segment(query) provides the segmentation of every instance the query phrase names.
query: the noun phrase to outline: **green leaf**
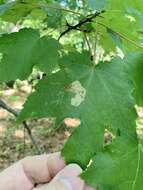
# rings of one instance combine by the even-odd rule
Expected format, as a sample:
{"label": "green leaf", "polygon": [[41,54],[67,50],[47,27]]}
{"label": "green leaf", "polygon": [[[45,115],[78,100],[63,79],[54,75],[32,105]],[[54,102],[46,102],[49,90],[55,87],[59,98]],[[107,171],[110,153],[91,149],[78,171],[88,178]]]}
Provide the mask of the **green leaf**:
{"label": "green leaf", "polygon": [[[68,55],[63,56],[59,62],[60,62],[60,66],[65,68],[65,70],[61,71],[58,72],[52,75],[47,77],[43,80],[39,82],[39,83],[36,87],[36,91],[30,96],[25,104],[24,109],[23,109],[19,118],[19,121],[23,121],[27,118],[46,117],[46,116],[53,117],[57,116],[57,126],[60,120],[60,123],[64,118],[65,117],[69,115],[71,111],[65,111],[67,110],[74,109],[74,107],[70,107],[69,104],[72,94],[68,92],[67,88],[70,88],[70,84],[71,84],[73,80],[72,77],[68,76],[68,73],[66,73],[66,68],[68,66],[77,63],[82,65],[82,63],[88,64],[91,63],[89,60],[90,57],[88,52],[85,51],[83,54],[81,54],[77,52],[72,52]],[[68,97],[68,95],[70,99],[66,101],[66,97]],[[37,104],[33,103],[37,101]],[[79,73],[81,72],[80,70]],[[60,111],[58,110],[61,109]],[[28,112],[26,111],[29,110]]]}
{"label": "green leaf", "polygon": [[3,4],[4,2],[4,0],[0,0],[0,4]]}
{"label": "green leaf", "polygon": [[137,141],[130,141],[126,138],[119,137],[110,145],[106,147],[105,148],[103,152],[99,153],[92,159],[92,163],[89,167],[82,175],[83,179],[88,183],[94,187],[98,187],[101,190],[108,190],[112,189],[117,190],[142,190],[143,166],[143,148],[141,144],[140,143],[139,145]]}
{"label": "green leaf", "polygon": [[16,1],[8,3],[5,4],[0,6],[1,9],[3,7],[2,11],[0,11],[1,15],[1,18],[5,21],[9,22],[16,23],[20,20],[27,16],[29,14],[30,14],[33,9],[37,7],[36,0],[32,0],[30,1],[24,0],[23,2],[19,1]]}
{"label": "green leaf", "polygon": [[[113,47],[112,41],[108,39],[110,35],[116,44],[121,45],[120,41],[121,41],[119,38],[122,38],[122,40],[124,46],[124,50],[132,51],[131,50],[131,49],[135,50],[136,45],[131,45],[135,43],[140,45],[141,47],[142,45],[142,39],[140,35],[139,36],[139,31],[142,31],[142,15],[143,9],[141,4],[143,4],[143,0],[140,1],[136,0],[134,1],[130,0],[124,1],[118,0],[116,1],[112,0],[108,0],[108,2],[104,13],[102,13],[102,17],[97,17],[98,28],[100,35],[100,42],[105,51],[109,51],[107,50],[113,51],[115,46],[115,43]],[[108,30],[106,32],[105,28],[106,29]]]}
{"label": "green leaf", "polygon": [[114,38],[111,38],[111,34],[110,36],[108,31],[107,33],[107,29],[103,27],[101,27],[98,29],[99,31],[102,35],[100,36],[99,43],[101,47],[102,45],[102,47],[105,51],[106,52],[115,51],[117,45],[116,42],[118,42],[112,39]]}
{"label": "green leaf", "polygon": [[114,41],[116,46],[118,46],[121,50],[122,48],[122,40],[118,34],[113,31],[109,28],[107,28],[107,31],[109,35]]}
{"label": "green leaf", "polygon": [[125,11],[130,8],[134,8],[134,9],[142,11],[143,10],[142,3],[143,5],[143,0],[137,1],[139,0],[133,0],[135,1],[129,0],[124,1],[120,0],[115,0],[117,1],[111,0],[107,0],[108,2],[107,7],[109,11],[109,9],[116,10],[121,10]]}
{"label": "green leaf", "polygon": [[58,64],[57,62],[59,58],[59,51],[61,47],[58,41],[52,38],[45,38],[47,37],[40,38],[38,31],[31,29],[23,29],[18,32],[9,34],[7,35],[3,35],[0,39],[0,51],[2,54],[2,58],[0,64],[0,81],[7,81],[19,79],[23,80],[27,78],[32,71],[32,70],[35,65],[40,68],[43,72],[50,73],[56,68]]}
{"label": "green leaf", "polygon": [[60,55],[59,56],[59,51],[60,51],[62,47],[56,39],[44,37],[39,40],[35,49],[35,53],[33,59],[33,63],[34,61],[36,66],[37,65],[39,69],[48,74],[49,74],[55,69],[58,67],[58,62]]}
{"label": "green leaf", "polygon": [[107,0],[88,0],[88,5],[91,9],[99,11],[104,9],[107,2]]}
{"label": "green leaf", "polygon": [[40,37],[38,32],[34,30],[30,29],[23,29],[18,32],[10,34],[4,35],[1,37],[0,38],[0,51],[3,55],[2,54],[2,59],[0,63],[0,81],[8,81],[17,79],[21,79],[22,80],[28,77],[32,70],[32,68],[34,65],[35,64],[31,61],[32,59],[32,51]]}
{"label": "green leaf", "polygon": [[[36,87],[36,91],[29,96],[20,115],[18,120],[21,121],[25,120],[27,118],[33,118],[52,117],[54,118],[56,115],[58,118],[58,119],[57,123],[61,123],[61,122],[64,118],[67,111],[65,111],[69,109],[67,99],[68,99],[68,95],[64,90],[69,83],[68,78],[68,77],[65,72],[61,72],[61,71],[54,74],[50,76],[44,78],[46,79],[40,81]],[[29,110],[28,112],[26,111]]]}
{"label": "green leaf", "polygon": [[[103,148],[103,141],[104,131],[106,127],[110,126],[110,128],[115,134],[120,130],[121,135],[131,137],[131,139],[135,139],[135,126],[134,122],[136,115],[134,108],[134,102],[131,97],[132,85],[130,84],[126,74],[124,71],[124,65],[120,59],[116,59],[109,63],[101,63],[96,67],[80,62],[76,64],[70,62],[72,59],[62,59],[63,60],[69,60],[69,64],[62,64],[66,66],[64,72],[59,72],[40,82],[35,91],[28,99],[18,120],[22,121],[28,118],[39,117],[55,117],[57,120],[57,126],[66,117],[75,117],[80,119],[81,123],[80,127],[76,129],[62,151],[62,154],[68,163],[74,162],[78,163],[85,168],[92,156]],[[78,60],[83,56],[84,55],[80,54]]]}
{"label": "green leaf", "polygon": [[86,51],[84,51],[80,54],[79,52],[73,51],[75,52],[70,52],[62,57],[59,61],[59,64],[62,68],[62,66],[66,67],[73,64],[81,64],[90,65],[91,67],[92,63],[90,59],[92,58],[90,57],[90,52]]}
{"label": "green leaf", "polygon": [[47,26],[51,28],[57,28],[61,26],[62,22],[62,13],[60,9],[60,6],[57,6],[57,4],[54,4],[54,8],[55,7],[59,8],[59,10],[54,10],[50,8],[48,8],[46,9],[47,15],[47,20],[46,18],[47,24]]}
{"label": "green leaf", "polygon": [[[117,11],[111,11],[113,10],[105,12],[102,16],[104,17],[98,17],[97,19],[98,25],[98,29],[100,33],[100,38],[99,42],[105,50],[106,51],[108,51],[108,49],[113,51],[116,45],[117,46],[121,47],[122,49],[124,44],[124,48],[129,49],[133,46],[135,50],[135,47],[137,46],[133,45],[135,43],[141,46],[141,40],[139,34],[138,36],[138,31],[142,31],[140,22],[130,15],[129,16],[127,12]],[[122,38],[122,42],[121,44],[121,40]],[[130,27],[130,31],[129,29]],[[123,42],[123,46],[122,44]]]}
{"label": "green leaf", "polygon": [[133,52],[131,53],[127,56],[125,58],[125,62],[127,67],[127,71],[128,71],[131,78],[134,83],[135,88],[133,93],[136,100],[136,104],[140,105],[138,106],[143,106],[143,53],[137,52]]}
{"label": "green leaf", "polygon": [[75,69],[75,80],[79,80],[82,85],[86,91],[86,98],[78,109],[81,121],[81,125],[74,133],[68,141],[64,148],[62,153],[68,163],[75,162],[79,163],[81,166],[85,166],[93,154],[97,151],[101,150],[103,146],[103,141],[102,135],[104,128],[105,128],[110,126],[110,130],[117,134],[119,129],[123,137],[128,136],[132,139],[136,138],[135,135],[135,122],[136,114],[134,108],[134,102],[131,96],[132,86],[129,82],[127,74],[124,71],[124,67],[122,61],[119,59],[115,59],[110,64],[102,63],[95,68],[89,67],[84,67],[84,70],[81,65],[79,69],[76,65],[71,69]]}
{"label": "green leaf", "polygon": [[13,2],[11,3],[6,3],[8,4],[0,3],[0,15],[4,14],[6,10],[7,11],[10,7],[12,7],[14,3]]}
{"label": "green leaf", "polygon": [[32,10],[28,18],[37,19],[35,20],[39,19],[37,20],[43,20],[47,18],[47,15],[45,11],[41,9],[37,8],[36,8]]}

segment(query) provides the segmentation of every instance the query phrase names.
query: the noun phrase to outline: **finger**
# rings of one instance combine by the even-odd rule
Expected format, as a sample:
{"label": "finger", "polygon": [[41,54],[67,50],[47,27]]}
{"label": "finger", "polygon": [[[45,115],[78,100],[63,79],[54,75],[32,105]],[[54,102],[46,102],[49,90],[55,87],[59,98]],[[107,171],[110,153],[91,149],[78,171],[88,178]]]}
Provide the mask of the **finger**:
{"label": "finger", "polygon": [[65,167],[65,164],[62,158],[61,157],[60,153],[55,153],[53,154],[45,155],[30,157],[28,157],[22,160],[21,162],[23,166],[24,171],[26,175],[30,180],[33,184],[39,183],[43,183],[48,182],[62,169]]}
{"label": "finger", "polygon": [[82,171],[80,167],[78,165],[74,164],[71,164],[67,166],[56,175],[52,181],[48,184],[46,184],[42,186],[40,186],[32,190],[58,190],[56,189],[63,190],[83,190],[84,186],[84,182],[81,180],[79,176]]}
{"label": "finger", "polygon": [[[48,184],[43,184],[45,185],[40,185],[36,188],[32,189],[35,190],[48,190],[49,186],[48,188]],[[87,185],[85,185],[84,190],[96,190],[96,189],[91,187]],[[59,190],[63,190],[65,189],[61,189]],[[66,190],[68,190],[67,187]],[[64,184],[64,186],[65,186],[65,185]],[[52,190],[52,189],[51,188],[51,190]]]}
{"label": "finger", "polygon": [[23,170],[22,164],[19,162],[15,164],[5,170],[1,173],[0,174],[0,190],[20,190],[18,189],[23,190],[31,190],[33,186],[33,185],[29,179],[28,179]]}
{"label": "finger", "polygon": [[[49,188],[51,188],[51,187],[49,187],[49,184],[40,185],[36,188],[33,189],[33,190],[49,190]],[[60,183],[60,185],[64,186],[65,187],[59,188],[59,184],[58,184],[58,187],[60,190],[64,190],[64,188],[66,188],[66,190],[71,190],[70,188],[72,187],[66,187],[66,185],[64,184],[65,182],[63,182],[63,184]],[[95,188],[93,188],[87,185],[85,185],[84,190],[96,190]],[[53,187],[53,188],[56,188],[56,187]],[[50,190],[53,190],[53,189],[50,189]],[[79,189],[76,189],[76,190],[79,190]],[[69,188],[69,189],[67,189],[67,188]],[[66,182],[67,183],[67,182]],[[68,184],[67,184],[68,185]]]}

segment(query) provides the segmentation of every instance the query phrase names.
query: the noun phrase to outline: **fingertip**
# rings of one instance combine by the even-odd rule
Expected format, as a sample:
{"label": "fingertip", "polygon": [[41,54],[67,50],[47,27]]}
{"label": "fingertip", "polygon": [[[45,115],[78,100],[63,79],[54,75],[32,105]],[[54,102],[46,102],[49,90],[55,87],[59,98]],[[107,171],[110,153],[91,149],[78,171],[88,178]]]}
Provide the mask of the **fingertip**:
{"label": "fingertip", "polygon": [[79,189],[77,190],[83,190],[84,184],[83,180],[78,176],[82,173],[82,170],[79,165],[75,164],[70,164],[67,166],[59,172],[56,176],[53,181],[62,182],[64,182],[66,187],[67,183],[68,185],[69,183],[73,190]]}
{"label": "fingertip", "polygon": [[66,166],[64,159],[62,157],[60,152],[55,152],[57,153],[48,154],[47,157],[47,166],[50,173],[51,177],[53,177],[61,170]]}
{"label": "fingertip", "polygon": [[65,167],[64,168],[64,169],[60,171],[56,177],[61,176],[71,176],[69,177],[74,176],[79,176],[82,172],[82,170],[80,166],[76,164],[70,164]]}
{"label": "fingertip", "polygon": [[65,169],[68,170],[72,171],[72,174],[76,176],[76,175],[80,175],[82,172],[82,168],[77,164],[73,164],[75,163],[71,164],[68,165],[68,167],[67,165]]}

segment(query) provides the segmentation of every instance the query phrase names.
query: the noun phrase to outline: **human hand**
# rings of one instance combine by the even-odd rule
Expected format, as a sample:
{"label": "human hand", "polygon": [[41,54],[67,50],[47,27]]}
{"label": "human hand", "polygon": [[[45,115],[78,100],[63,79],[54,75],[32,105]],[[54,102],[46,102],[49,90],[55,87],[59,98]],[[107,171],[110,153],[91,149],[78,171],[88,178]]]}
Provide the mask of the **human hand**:
{"label": "human hand", "polygon": [[79,177],[80,173],[82,172],[81,168],[77,165],[75,164],[71,164],[67,166],[65,166],[65,164],[61,157],[60,158],[60,153],[54,153],[54,154],[38,156],[30,157],[28,157],[24,159],[0,173],[0,190],[92,190],[94,189],[90,187],[84,184],[84,183]]}

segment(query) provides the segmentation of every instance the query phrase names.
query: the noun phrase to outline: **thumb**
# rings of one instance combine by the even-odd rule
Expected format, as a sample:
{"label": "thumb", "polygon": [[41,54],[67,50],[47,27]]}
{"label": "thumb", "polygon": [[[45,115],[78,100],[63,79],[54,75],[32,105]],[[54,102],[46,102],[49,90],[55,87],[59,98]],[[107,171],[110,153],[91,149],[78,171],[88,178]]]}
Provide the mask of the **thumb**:
{"label": "thumb", "polygon": [[78,165],[74,164],[71,164],[67,166],[57,174],[49,184],[42,186],[34,190],[83,190],[84,188],[84,182],[80,179],[79,175],[81,174],[82,170]]}

